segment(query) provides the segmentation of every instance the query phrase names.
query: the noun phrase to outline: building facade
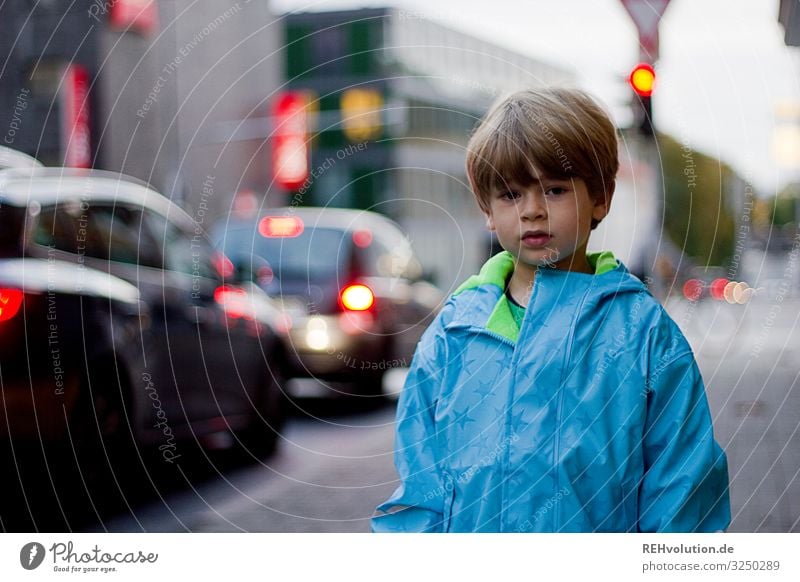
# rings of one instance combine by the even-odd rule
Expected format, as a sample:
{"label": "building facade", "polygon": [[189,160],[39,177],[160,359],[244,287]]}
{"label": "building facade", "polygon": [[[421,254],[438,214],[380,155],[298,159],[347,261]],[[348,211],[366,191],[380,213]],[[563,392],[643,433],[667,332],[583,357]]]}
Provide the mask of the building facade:
{"label": "building facade", "polygon": [[250,118],[264,118],[268,102],[282,78],[280,22],[271,15],[266,2],[217,3],[210,0],[77,0],[73,2],[32,2],[28,0],[9,0],[0,6],[0,53],[6,57],[0,73],[0,110],[10,114],[7,145],[39,158],[45,164],[100,168],[122,172],[147,181],[197,216],[217,217],[227,212],[234,194],[241,189],[266,189],[270,174],[267,130],[244,137],[236,129]]}
{"label": "building facade", "polygon": [[287,90],[304,92],[309,102],[309,176],[299,188],[281,190],[275,185],[271,194],[275,203],[362,208],[381,212],[397,220],[409,234],[432,279],[445,289],[452,289],[489,254],[490,240],[482,217],[468,187],[464,163],[468,136],[492,102],[515,89],[555,84],[573,84],[571,73],[452,29],[414,13],[388,7],[329,12],[293,13],[285,16]]}

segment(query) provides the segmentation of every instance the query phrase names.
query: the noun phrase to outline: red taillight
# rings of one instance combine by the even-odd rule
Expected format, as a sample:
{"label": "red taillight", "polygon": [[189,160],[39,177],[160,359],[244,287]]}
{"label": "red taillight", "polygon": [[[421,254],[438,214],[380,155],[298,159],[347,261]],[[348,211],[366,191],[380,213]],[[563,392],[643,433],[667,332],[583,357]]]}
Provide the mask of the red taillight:
{"label": "red taillight", "polygon": [[212,265],[222,279],[227,279],[233,276],[235,269],[234,265],[226,255],[218,250],[212,253],[211,259]]}
{"label": "red taillight", "polygon": [[369,247],[372,242],[373,238],[371,231],[365,229],[354,231],[352,236],[354,244],[360,248],[365,248]]}
{"label": "red taillight", "polygon": [[724,278],[717,278],[710,284],[709,288],[709,292],[712,298],[716,300],[720,301],[724,300],[724,291],[729,281]]}
{"label": "red taillight", "polygon": [[304,230],[303,220],[295,216],[269,216],[261,219],[258,226],[258,230],[261,235],[268,238],[290,238],[299,236]]}
{"label": "red taillight", "polygon": [[18,312],[22,304],[23,296],[23,291],[16,289],[0,288],[0,322],[8,320],[14,317]]}
{"label": "red taillight", "polygon": [[247,293],[243,289],[225,285],[216,288],[214,292],[214,299],[222,308],[229,317],[234,318],[244,317],[249,319],[252,313],[252,309],[248,309],[247,301],[248,297]]}
{"label": "red taillight", "polygon": [[700,280],[696,279],[691,279],[686,281],[683,287],[683,293],[685,298],[690,301],[698,301],[701,297],[703,288],[703,284]]}
{"label": "red taillight", "polygon": [[374,305],[374,295],[371,289],[365,285],[361,284],[352,284],[343,288],[340,294],[340,303],[343,308],[354,311],[365,311]]}

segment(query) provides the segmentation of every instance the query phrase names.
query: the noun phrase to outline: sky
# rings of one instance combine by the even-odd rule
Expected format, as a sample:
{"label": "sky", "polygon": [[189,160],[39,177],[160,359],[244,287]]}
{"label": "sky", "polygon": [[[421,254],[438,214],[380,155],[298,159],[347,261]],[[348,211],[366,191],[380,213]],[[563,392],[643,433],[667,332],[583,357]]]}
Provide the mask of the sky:
{"label": "sky", "polygon": [[[691,147],[727,162],[762,196],[770,196],[790,180],[800,180],[800,159],[793,166],[778,163],[774,154],[776,109],[780,104],[800,104],[800,49],[783,45],[783,29],[777,20],[778,0],[671,0],[660,25],[660,58],[656,65],[658,83],[653,99],[654,117],[659,130],[670,134]],[[629,90],[625,77],[638,61],[638,31],[619,0],[389,0],[378,3],[368,0],[271,0],[274,12],[353,8],[369,6],[397,6],[481,38],[573,71],[579,85],[595,94],[610,108],[619,123],[627,123]],[[794,158],[800,156],[800,147],[793,147]]]}

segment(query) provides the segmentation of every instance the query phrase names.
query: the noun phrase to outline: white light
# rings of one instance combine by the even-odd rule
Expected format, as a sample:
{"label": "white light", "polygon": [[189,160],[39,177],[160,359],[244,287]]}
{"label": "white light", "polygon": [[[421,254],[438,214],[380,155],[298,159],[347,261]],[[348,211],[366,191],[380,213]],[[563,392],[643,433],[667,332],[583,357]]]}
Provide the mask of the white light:
{"label": "white light", "polygon": [[328,333],[326,321],[318,317],[313,317],[307,322],[306,329],[306,342],[309,348],[316,350],[324,350],[330,347],[330,337]]}

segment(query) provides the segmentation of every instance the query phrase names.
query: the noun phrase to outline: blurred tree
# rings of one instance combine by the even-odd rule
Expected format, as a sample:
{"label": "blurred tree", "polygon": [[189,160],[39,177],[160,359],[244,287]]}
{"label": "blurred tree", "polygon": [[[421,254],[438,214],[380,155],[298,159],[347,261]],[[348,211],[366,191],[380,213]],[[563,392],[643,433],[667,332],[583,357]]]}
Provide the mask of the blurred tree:
{"label": "blurred tree", "polygon": [[769,200],[769,213],[772,225],[781,226],[794,223],[797,217],[796,210],[797,201],[800,196],[800,183],[792,183],[787,185],[775,196]]}
{"label": "blurred tree", "polygon": [[667,135],[659,134],[658,140],[664,175],[665,205],[664,229],[668,237],[699,265],[724,265],[733,254],[735,224],[736,218],[731,209],[734,190],[741,181],[731,168],[717,159],[701,153]]}
{"label": "blurred tree", "polygon": [[753,212],[753,223],[755,228],[759,230],[768,229],[772,222],[773,206],[773,200],[771,199],[758,198],[755,201]]}

